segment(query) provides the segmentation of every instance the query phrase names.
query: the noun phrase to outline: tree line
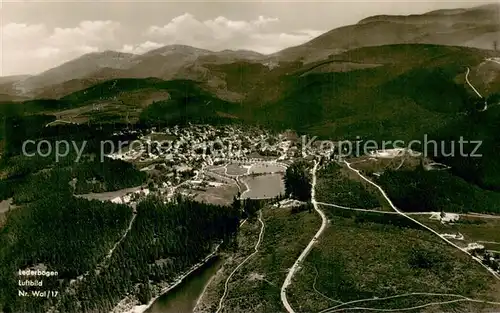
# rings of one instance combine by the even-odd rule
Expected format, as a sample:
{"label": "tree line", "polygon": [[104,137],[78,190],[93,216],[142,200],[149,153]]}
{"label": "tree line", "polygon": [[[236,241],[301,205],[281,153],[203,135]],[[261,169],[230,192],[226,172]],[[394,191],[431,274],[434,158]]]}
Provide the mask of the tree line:
{"label": "tree line", "polygon": [[241,212],[232,208],[200,203],[179,197],[175,201],[167,203],[156,197],[148,197],[137,206],[137,216],[130,232],[117,248],[100,273],[95,272],[96,267],[125,231],[132,216],[132,209],[123,205],[71,197],[64,198],[54,195],[28,205],[24,208],[12,211],[0,236],[0,269],[3,274],[0,278],[0,308],[5,312],[33,313],[44,312],[56,301],[18,297],[17,270],[41,264],[50,270],[60,272],[56,279],[44,279],[44,290],[66,290],[70,280],[89,272],[88,276],[75,287],[75,291],[67,294],[61,293],[57,310],[64,313],[108,312],[125,296],[134,295],[146,304],[157,289],[156,284],[160,282],[172,282],[179,275],[203,259],[222,241],[230,246],[237,234]]}
{"label": "tree line", "polygon": [[284,176],[285,194],[287,196],[298,200],[307,202],[311,200],[311,184],[310,165],[308,162],[300,160],[302,161],[297,161],[290,165],[287,169]]}
{"label": "tree line", "polygon": [[137,218],[129,234],[115,252],[108,267],[99,275],[92,274],[84,283],[75,295],[65,295],[59,307],[59,312],[108,312],[124,297],[128,295],[134,295],[143,303],[147,303],[153,294],[157,292],[156,283],[167,281],[172,282],[181,274],[206,257],[213,249],[215,245],[223,241],[225,245],[231,245],[237,233],[240,216],[240,212],[228,207],[199,203],[186,199],[179,198],[174,202],[165,204],[159,198],[151,197],[139,203],[137,210]]}
{"label": "tree line", "polygon": [[485,213],[489,212],[496,213],[500,213],[500,193],[482,189],[458,177],[447,171],[427,171],[421,167],[415,170],[397,171],[387,171],[376,180],[382,186],[396,206],[407,211],[421,211],[472,212]]}

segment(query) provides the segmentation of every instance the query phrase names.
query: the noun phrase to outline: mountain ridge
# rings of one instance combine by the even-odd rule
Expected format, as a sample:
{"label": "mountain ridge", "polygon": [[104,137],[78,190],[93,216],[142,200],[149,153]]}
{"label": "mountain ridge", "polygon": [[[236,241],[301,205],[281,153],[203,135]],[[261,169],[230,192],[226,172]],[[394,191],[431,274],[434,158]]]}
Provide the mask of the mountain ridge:
{"label": "mountain ridge", "polygon": [[484,49],[493,49],[493,41],[500,41],[500,5],[494,4],[465,9],[432,11],[422,14],[400,15],[378,15],[362,19],[356,24],[348,25],[333,29],[299,46],[291,47],[275,53],[275,57],[281,60],[290,60],[301,58],[307,63],[318,61],[328,56],[352,49],[364,47],[403,43],[430,44],[457,46],[463,46]]}
{"label": "mountain ridge", "polygon": [[[117,78],[139,78],[154,77],[165,79],[187,78],[202,81],[212,74],[206,65],[213,64],[229,64],[241,61],[255,62],[262,64],[299,61],[306,64],[327,59],[331,56],[353,49],[365,47],[398,44],[415,43],[473,47],[483,49],[493,49],[495,42],[500,41],[500,5],[493,4],[464,9],[437,10],[422,14],[400,15],[378,15],[365,18],[355,24],[338,27],[324,33],[301,45],[286,48],[270,55],[242,49],[214,51],[180,44],[168,45],[140,54],[135,54],[113,51],[94,52],[84,55],[37,75],[28,77],[9,84],[0,84],[0,93],[35,98],[41,95],[57,98],[78,90],[78,86],[89,87],[87,83]],[[225,80],[217,76],[216,81]],[[83,82],[75,83],[78,79]]]}
{"label": "mountain ridge", "polygon": [[[456,169],[458,175],[484,188],[500,190],[500,177],[494,167],[500,168],[500,162],[496,158],[499,140],[496,126],[500,116],[500,62],[500,52],[465,47],[422,44],[397,44],[353,49],[333,56],[328,60],[310,64],[280,62],[275,68],[260,63],[244,62],[207,65],[208,73],[219,79],[220,86],[210,86],[209,82],[177,79],[168,81],[157,78],[131,78],[113,79],[98,83],[89,88],[77,91],[58,100],[35,100],[5,105],[3,109],[14,108],[30,114],[52,115],[58,120],[77,122],[121,123],[128,114],[135,121],[156,126],[174,117],[183,121],[185,115],[192,121],[205,121],[228,122],[228,115],[232,123],[254,124],[278,130],[293,129],[303,134],[338,140],[353,140],[357,138],[376,140],[396,139],[406,141],[421,139],[426,134],[437,140],[452,139],[458,143],[457,134],[466,134],[470,140],[484,139],[485,157],[470,164],[461,158],[441,160]],[[465,81],[470,68],[469,78],[485,99],[480,99]],[[477,105],[479,100],[488,102],[488,111],[480,112]],[[241,97],[230,99],[224,98],[224,93]],[[184,96],[187,87],[192,94]],[[94,111],[96,104],[101,110]]]}

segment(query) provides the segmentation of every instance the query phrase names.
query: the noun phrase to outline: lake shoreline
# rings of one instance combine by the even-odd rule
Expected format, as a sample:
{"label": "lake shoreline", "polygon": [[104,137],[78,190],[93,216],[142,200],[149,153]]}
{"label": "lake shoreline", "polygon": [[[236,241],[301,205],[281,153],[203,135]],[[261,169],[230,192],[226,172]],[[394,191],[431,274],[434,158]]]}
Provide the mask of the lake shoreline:
{"label": "lake shoreline", "polygon": [[158,299],[177,287],[182,283],[192,274],[199,269],[206,265],[216,257],[219,249],[222,243],[219,243],[214,250],[214,251],[207,256],[200,262],[193,266],[186,272],[185,272],[178,277],[173,284],[163,287],[157,295],[151,298],[151,300],[146,304],[138,304],[138,301],[135,296],[128,296],[121,300],[110,313],[143,313],[153,306],[153,305]]}

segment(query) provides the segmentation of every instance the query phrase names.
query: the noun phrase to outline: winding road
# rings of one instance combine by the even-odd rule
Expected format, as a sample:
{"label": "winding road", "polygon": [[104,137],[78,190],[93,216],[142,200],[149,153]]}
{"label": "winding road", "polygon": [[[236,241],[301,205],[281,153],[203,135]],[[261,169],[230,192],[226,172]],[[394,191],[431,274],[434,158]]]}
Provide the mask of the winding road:
{"label": "winding road", "polygon": [[500,64],[500,61],[496,60],[499,58],[487,58],[486,61],[490,61],[495,63]]}
{"label": "winding road", "polygon": [[[222,310],[223,306],[223,302],[227,295],[229,290],[228,285],[232,277],[238,270],[244,264],[259,251],[259,248],[263,238],[264,231],[265,225],[262,219],[262,211],[260,211],[259,217],[259,221],[261,224],[261,229],[260,231],[258,240],[254,248],[255,251],[243,260],[230,274],[226,280],[224,287],[224,292],[219,302],[218,308],[216,312],[217,313],[218,313]],[[244,224],[242,222],[242,224],[240,226]]]}
{"label": "winding road", "polygon": [[480,98],[484,98],[483,97],[477,90],[470,82],[468,77],[469,77],[470,72],[470,68],[468,67],[467,66],[467,70],[465,78],[467,83]]}
{"label": "winding road", "polygon": [[294,275],[297,271],[301,262],[306,258],[313,246],[316,241],[326,228],[328,222],[326,217],[324,213],[319,208],[318,204],[315,199],[316,174],[318,163],[316,160],[312,172],[311,200],[311,201],[315,209],[322,218],[322,223],[320,228],[303,251],[290,269],[286,278],[281,288],[280,297],[281,295],[281,300],[288,313],[295,313],[295,312],[287,300],[286,289],[290,284]]}
{"label": "winding road", "polygon": [[[320,311],[320,313],[330,313],[347,310],[359,310],[383,312],[392,312],[407,311],[430,306],[446,304],[463,301],[468,302],[484,303],[496,305],[500,305],[500,303],[473,299],[461,295],[451,294],[415,293],[411,293],[381,298],[361,299],[349,302],[339,304],[333,307]],[[288,313],[295,313],[288,300],[286,294],[286,289],[290,284],[294,275],[297,271],[301,262],[305,259],[312,248],[317,239],[323,232],[327,224],[327,220],[325,215],[318,207],[318,205],[323,205],[335,207],[348,210],[360,211],[376,211],[373,210],[355,209],[316,201],[315,196],[316,174],[318,163],[315,163],[313,170],[313,175],[311,195],[311,201],[314,206],[315,210],[319,213],[322,218],[322,224],[320,228],[308,245],[303,251],[290,270],[285,280],[281,289],[281,300]],[[378,301],[388,299],[411,296],[415,295],[440,296],[456,297],[456,300],[429,303],[414,307],[394,309],[380,309],[361,307],[349,307],[350,305],[368,301]],[[344,162],[350,170],[354,171],[358,175],[364,180],[374,186],[379,190],[395,212],[389,212],[377,211],[378,213],[399,214],[409,219],[433,233],[449,244],[472,257],[477,262],[491,273],[495,278],[500,279],[500,276],[490,268],[482,264],[481,260],[473,256],[467,251],[461,248],[429,227],[410,217],[403,212],[396,208],[382,188],[364,176],[357,170],[351,167],[351,164],[344,160]],[[338,300],[331,299],[333,302]]]}
{"label": "winding road", "polygon": [[[467,72],[465,78],[467,83],[474,91],[479,97],[479,98],[484,99],[484,98],[470,82],[468,77],[470,73],[470,69],[471,68],[467,67]],[[479,110],[479,112],[483,112],[487,110],[488,109],[488,105],[486,101],[483,109]]]}
{"label": "winding road", "polygon": [[457,249],[468,255],[474,260],[479,263],[482,267],[488,270],[496,279],[500,280],[500,275],[490,268],[482,263],[481,259],[475,257],[468,251],[460,247],[449,240],[442,235],[437,232],[433,229],[422,223],[409,216],[400,210],[394,205],[385,192],[381,187],[370,180],[360,173],[360,171],[353,168],[350,163],[344,160],[344,162],[350,170],[354,171],[358,176],[364,180],[378,189],[394,211],[410,220],[431,232],[439,237],[444,241],[451,245]]}

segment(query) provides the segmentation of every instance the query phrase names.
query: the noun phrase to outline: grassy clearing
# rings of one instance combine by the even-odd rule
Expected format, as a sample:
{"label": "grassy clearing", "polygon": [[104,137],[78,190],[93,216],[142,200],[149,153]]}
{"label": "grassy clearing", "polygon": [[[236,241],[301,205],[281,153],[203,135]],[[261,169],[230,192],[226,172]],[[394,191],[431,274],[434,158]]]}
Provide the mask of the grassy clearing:
{"label": "grassy clearing", "polygon": [[[474,242],[483,241],[500,242],[500,219],[463,216],[456,222],[443,224],[439,221],[429,219],[429,215],[415,215],[413,217],[441,233],[455,234],[459,233],[462,234],[467,242]],[[500,245],[498,245],[499,249]]]}
{"label": "grassy clearing", "polygon": [[233,198],[237,195],[238,191],[238,187],[234,184],[228,184],[223,186],[215,187],[208,187],[205,191],[201,191],[197,190],[192,192],[196,195],[195,199],[200,202],[215,204],[222,205],[231,205]]}
{"label": "grassy clearing", "polygon": [[225,168],[221,166],[216,166],[212,168],[207,168],[207,170],[215,173],[221,175],[225,175]]}
{"label": "grassy clearing", "polygon": [[[235,273],[229,285],[230,290],[224,303],[224,308],[220,313],[237,313],[241,312],[250,313],[265,312],[274,313],[285,312],[280,299],[280,288],[286,276],[288,267],[289,269],[320,226],[320,219],[317,214],[308,212],[292,213],[290,209],[264,209],[263,214],[265,225],[265,233],[259,252]],[[230,266],[225,266],[213,280],[207,290],[205,310],[195,312],[200,313],[208,312],[212,313],[216,311],[217,305],[224,288],[224,282],[231,271],[238,265],[232,261]],[[245,246],[243,255],[238,251],[237,256],[240,261],[243,257],[250,254],[258,234],[258,229]],[[259,225],[258,220],[253,223]]]}
{"label": "grassy clearing", "polygon": [[[372,214],[356,212],[350,215],[326,207],[322,207],[331,220],[328,228],[313,249],[292,283],[289,292],[289,299],[297,312],[317,312],[337,304],[324,296],[345,302],[354,300],[416,292],[458,294],[470,297],[494,301],[498,301],[500,286],[483,268],[459,251],[447,245],[438,238],[416,225],[399,223],[399,216],[385,216],[381,219]],[[430,302],[447,301],[453,299],[444,299],[424,297],[395,299],[369,306],[387,309],[410,307]],[[464,312],[461,305],[459,311]],[[447,309],[454,307],[450,304]]]}
{"label": "grassy clearing", "polygon": [[318,174],[318,181],[316,186],[317,200],[322,202],[355,208],[371,209],[380,207],[381,205],[373,191],[366,188],[364,184],[358,181],[352,180],[350,176],[340,166],[335,163],[330,163],[321,169]]}
{"label": "grassy clearing", "polygon": [[236,163],[232,163],[227,166],[227,174],[232,175],[243,175],[247,174],[248,170],[245,168]]}

